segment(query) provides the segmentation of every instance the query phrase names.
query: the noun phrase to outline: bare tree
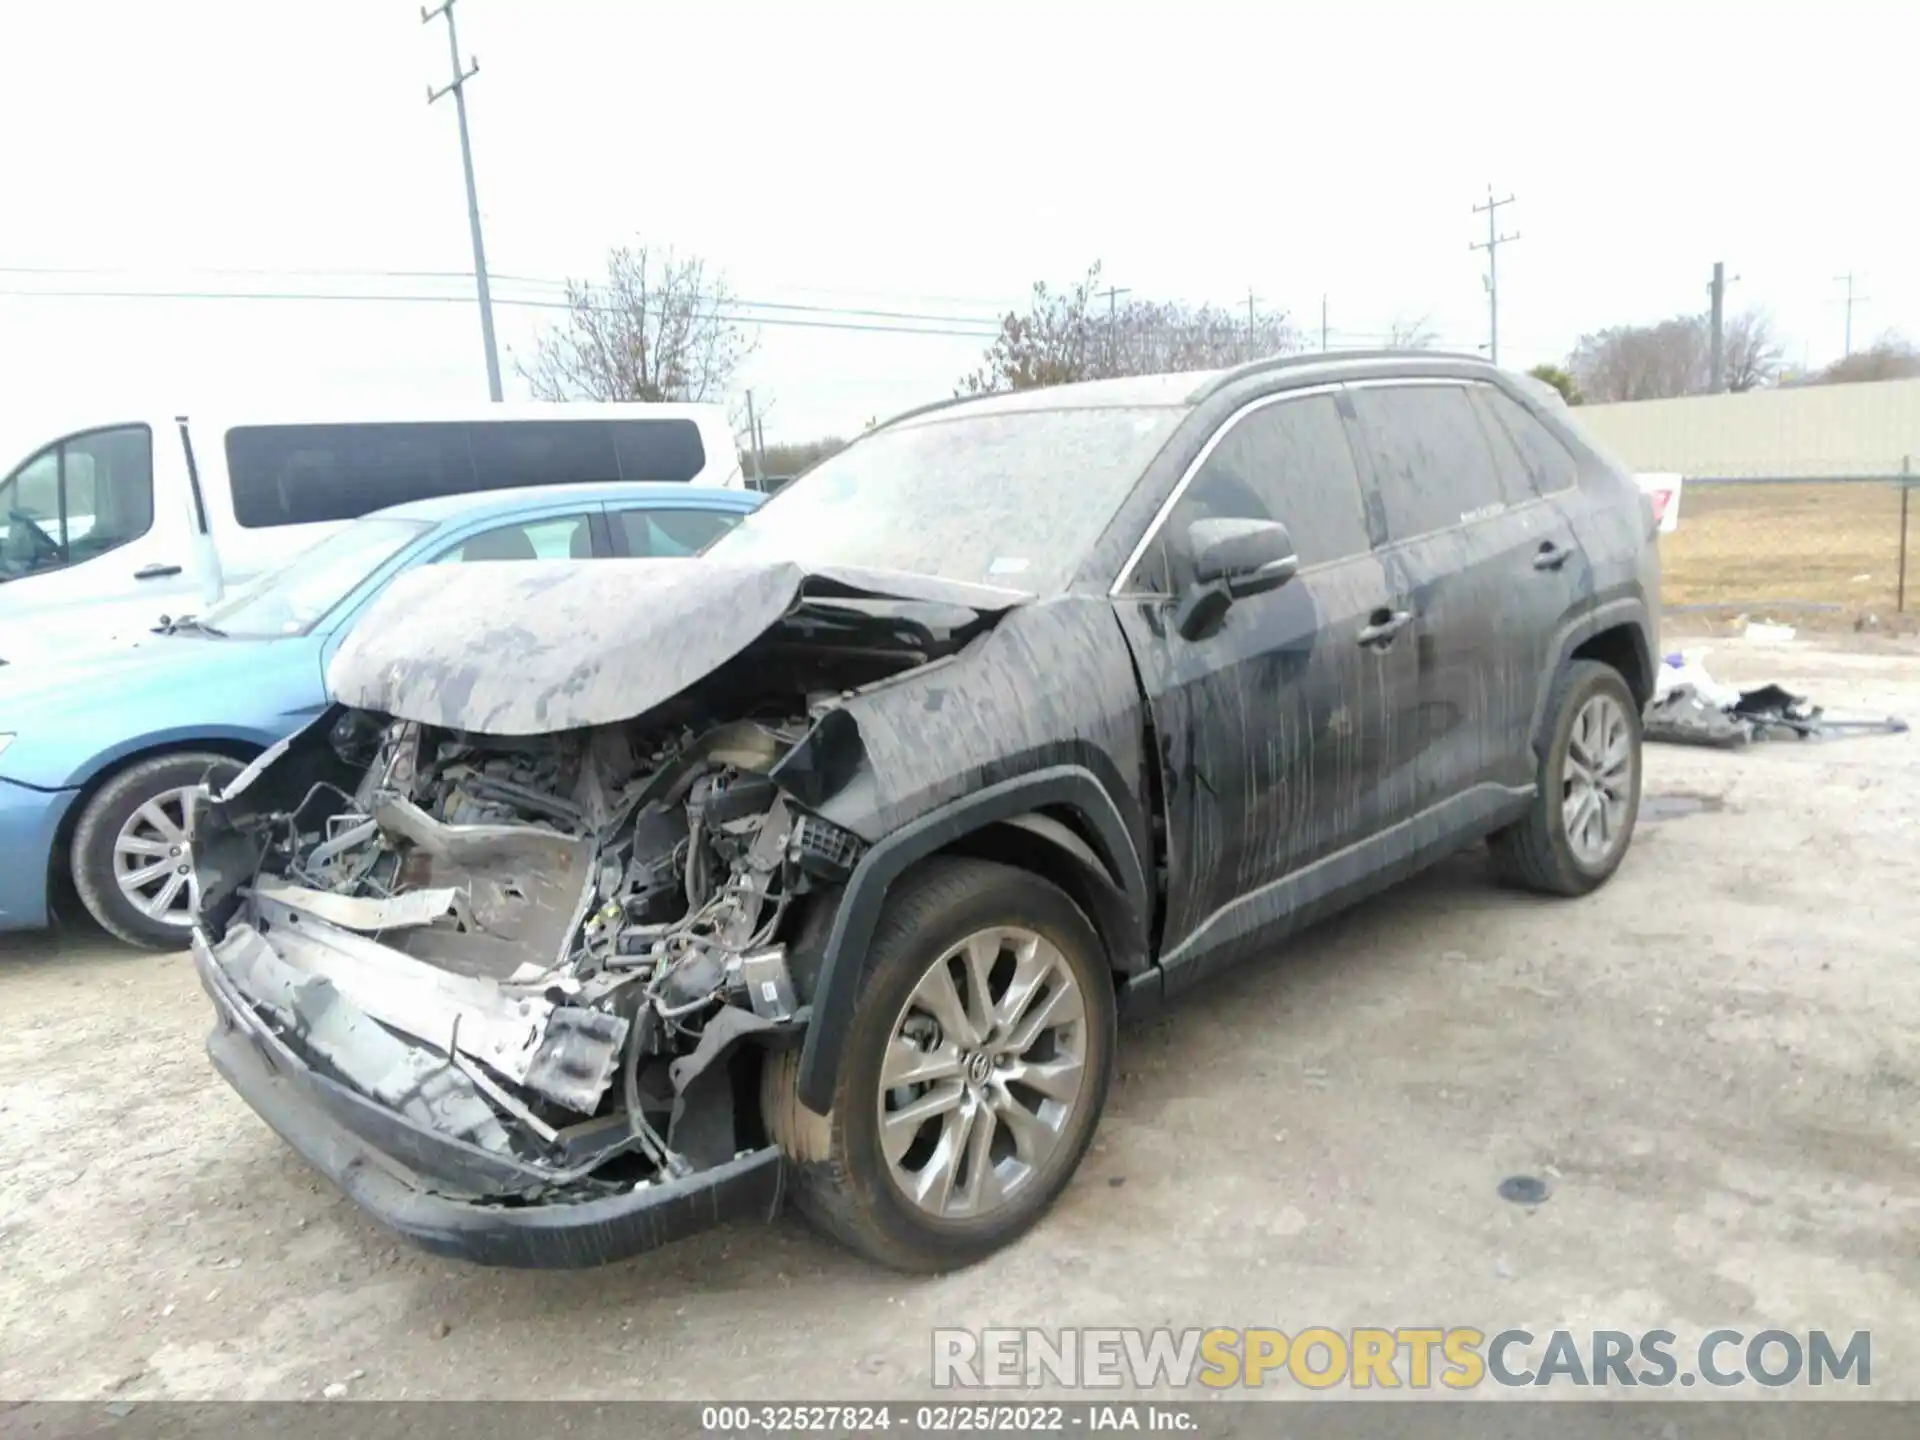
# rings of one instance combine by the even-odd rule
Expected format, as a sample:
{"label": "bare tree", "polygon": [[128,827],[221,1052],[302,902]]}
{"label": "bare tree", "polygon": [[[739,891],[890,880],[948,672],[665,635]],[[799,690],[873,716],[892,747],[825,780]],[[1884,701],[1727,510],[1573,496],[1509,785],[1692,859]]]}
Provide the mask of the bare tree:
{"label": "bare tree", "polygon": [[[1615,327],[1582,336],[1565,366],[1589,403],[1667,398],[1708,392],[1712,384],[1709,323],[1705,316],[1681,315],[1652,325]],[[1745,391],[1776,382],[1781,373],[1783,353],[1766,312],[1751,309],[1730,319],[1723,336],[1724,383],[1729,390]]]}
{"label": "bare tree", "polygon": [[1751,309],[1731,318],[1726,324],[1723,336],[1723,378],[1726,389],[1738,394],[1778,383],[1784,364],[1784,348],[1774,331],[1771,317],[1763,310]]}
{"label": "bare tree", "polygon": [[1898,333],[1890,331],[1880,337],[1871,348],[1860,350],[1833,363],[1811,378],[1811,383],[1830,384],[1863,382],[1920,377],[1920,350]]}
{"label": "bare tree", "polygon": [[706,401],[719,399],[754,346],[754,338],[730,316],[732,295],[723,276],[709,273],[704,261],[638,246],[610,249],[603,281],[567,281],[567,319],[540,335],[531,365],[515,366],[541,400]]}
{"label": "bare tree", "polygon": [[1025,389],[1123,375],[1167,373],[1219,368],[1270,355],[1295,352],[1301,345],[1284,312],[1242,317],[1227,308],[1132,300],[1122,306],[1099,306],[1101,267],[1097,262],[1080,281],[1065,291],[1053,291],[1043,282],[1035,284],[1027,314],[1007,314],[980,367],[962,379],[957,393],[972,394]]}
{"label": "bare tree", "polygon": [[1034,284],[1027,314],[1008,313],[1002,318],[1000,332],[986,351],[981,367],[961,379],[958,393],[977,394],[1044,387],[1094,378],[1103,369],[1103,354],[1110,357],[1117,349],[1117,336],[1108,334],[1091,316],[1091,307],[1102,269],[1096,262],[1082,279],[1063,292],[1053,292],[1043,281]]}
{"label": "bare tree", "polygon": [[1437,342],[1437,336],[1430,324],[1430,312],[1414,317],[1403,314],[1395,318],[1390,327],[1386,343],[1390,349],[1423,350],[1432,348]]}

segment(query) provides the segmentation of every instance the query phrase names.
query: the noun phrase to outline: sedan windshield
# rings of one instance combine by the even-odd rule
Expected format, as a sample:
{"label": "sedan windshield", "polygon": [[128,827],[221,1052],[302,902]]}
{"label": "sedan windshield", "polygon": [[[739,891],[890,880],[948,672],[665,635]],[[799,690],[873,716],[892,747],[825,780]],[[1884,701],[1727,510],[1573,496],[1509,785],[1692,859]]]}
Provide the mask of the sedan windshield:
{"label": "sedan windshield", "polygon": [[939,414],[878,431],[822,462],[723,537],[705,553],[733,559],[789,559],[809,567],[845,566],[904,571],[1043,594],[1063,590],[1144,469],[1186,412],[1168,406]]}
{"label": "sedan windshield", "polygon": [[202,628],[237,638],[270,638],[306,634],[368,576],[431,526],[425,522],[372,518],[356,522],[320,542],[200,617]]}

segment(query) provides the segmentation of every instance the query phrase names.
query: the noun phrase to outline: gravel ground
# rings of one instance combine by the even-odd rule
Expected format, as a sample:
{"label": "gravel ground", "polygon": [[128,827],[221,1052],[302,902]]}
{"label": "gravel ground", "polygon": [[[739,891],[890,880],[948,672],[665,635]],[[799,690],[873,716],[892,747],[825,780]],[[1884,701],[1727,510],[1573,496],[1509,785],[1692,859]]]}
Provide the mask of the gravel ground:
{"label": "gravel ground", "polygon": [[[926,1392],[934,1325],[1453,1325],[1602,1328],[1872,1330],[1874,1395],[1920,1399],[1920,984],[1914,964],[1920,927],[1920,746],[1909,736],[1716,752],[1650,749],[1651,812],[1617,881],[1583,903],[1545,902],[1494,890],[1466,856],[1205,989],[1122,1039],[1121,1072],[1096,1149],[1053,1215],[1015,1250],[961,1274],[915,1281],[868,1268],[791,1221],[725,1230],[598,1273],[487,1272],[396,1243],[312,1174],[212,1073],[200,1049],[209,1014],[185,957],[128,955],[90,933],[0,939],[0,1397],[93,1399],[354,1397],[873,1398]],[[1784,681],[1835,709],[1920,716],[1920,662],[1892,648],[1715,643],[1711,666],[1726,679]],[[1547,1177],[1554,1193],[1533,1210],[1501,1201],[1495,1186],[1515,1172]]]}

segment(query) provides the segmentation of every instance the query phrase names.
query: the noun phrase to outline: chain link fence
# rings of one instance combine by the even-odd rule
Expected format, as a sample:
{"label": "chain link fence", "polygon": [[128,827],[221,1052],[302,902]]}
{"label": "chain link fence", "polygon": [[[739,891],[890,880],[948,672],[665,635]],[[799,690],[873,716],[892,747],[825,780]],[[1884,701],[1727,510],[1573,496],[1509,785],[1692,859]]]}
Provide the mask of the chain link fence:
{"label": "chain link fence", "polygon": [[1920,607],[1911,566],[1913,490],[1920,482],[1909,461],[1901,473],[1823,477],[1685,477],[1678,528],[1661,538],[1664,601],[1673,612],[1752,611],[1792,612],[1808,621],[1878,622]]}

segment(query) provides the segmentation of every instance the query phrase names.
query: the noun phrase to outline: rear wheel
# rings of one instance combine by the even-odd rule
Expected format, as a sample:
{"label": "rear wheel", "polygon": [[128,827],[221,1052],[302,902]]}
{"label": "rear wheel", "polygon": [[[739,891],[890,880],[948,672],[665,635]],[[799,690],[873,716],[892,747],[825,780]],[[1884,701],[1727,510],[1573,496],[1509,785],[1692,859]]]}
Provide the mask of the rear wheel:
{"label": "rear wheel", "polygon": [[197,901],[189,839],[195,794],[204,781],[220,787],[239,773],[241,765],[224,755],[186,751],[141,761],[112,778],[87,803],[73,834],[71,872],[80,899],[94,919],[116,937],[142,948],[177,949],[187,944]]}
{"label": "rear wheel", "polygon": [[1529,815],[1489,839],[1496,873],[1506,880],[1545,893],[1573,896],[1589,893],[1610,878],[1628,850],[1639,808],[1642,767],[1640,711],[1624,678],[1609,665],[1581,659],[1568,665],[1558,678],[1549,701],[1549,742],[1539,764],[1538,792]]}
{"label": "rear wheel", "polygon": [[816,1225],[872,1259],[903,1270],[937,1271],[969,1264],[1010,1243],[1033,1225],[1067,1184],[1092,1138],[1109,1084],[1116,1016],[1111,975],[1090,923],[1061,891],[1027,872],[977,859],[933,861],[890,895],[868,954],[867,971],[846,1040],[829,1116],[816,1116],[797,1101],[798,1051],[770,1056],[762,1095],[769,1129],[793,1161],[796,1206]]}

